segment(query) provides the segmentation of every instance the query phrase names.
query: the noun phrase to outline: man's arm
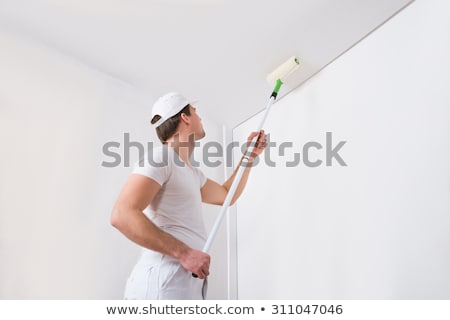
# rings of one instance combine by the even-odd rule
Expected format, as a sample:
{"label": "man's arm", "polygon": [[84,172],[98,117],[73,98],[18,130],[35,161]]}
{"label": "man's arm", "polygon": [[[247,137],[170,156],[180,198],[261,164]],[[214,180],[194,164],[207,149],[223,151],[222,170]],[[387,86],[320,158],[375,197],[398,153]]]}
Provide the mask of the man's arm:
{"label": "man's arm", "polygon": [[196,274],[201,279],[205,278],[209,273],[210,256],[203,252],[191,248],[174,237],[158,228],[151,220],[146,217],[143,211],[153,199],[156,194],[159,190],[161,186],[155,181],[142,175],[132,174],[129,178],[118,197],[113,209],[111,216],[111,224],[132,241],[143,247],[174,257],[179,260],[183,267],[189,271]]}
{"label": "man's arm", "polygon": [[231,201],[230,205],[233,205],[238,198],[239,198],[243,191],[247,182],[250,171],[255,157],[262,153],[266,145],[265,136],[263,129],[261,132],[252,132],[248,138],[248,142],[251,142],[254,137],[259,136],[256,143],[255,147],[252,153],[252,157],[247,164],[242,164],[242,159],[230,178],[222,185],[212,180],[208,179],[204,186],[202,187],[201,191],[202,201],[211,204],[222,205],[230,189],[238,170],[241,165],[246,165],[245,169]]}

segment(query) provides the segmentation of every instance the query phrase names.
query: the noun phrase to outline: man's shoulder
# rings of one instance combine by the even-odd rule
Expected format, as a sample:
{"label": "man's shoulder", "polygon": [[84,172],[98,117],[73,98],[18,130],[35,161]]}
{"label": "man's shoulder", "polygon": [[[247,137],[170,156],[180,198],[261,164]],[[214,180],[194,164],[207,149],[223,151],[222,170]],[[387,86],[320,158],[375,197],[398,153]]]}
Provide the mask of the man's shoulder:
{"label": "man's shoulder", "polygon": [[173,161],[173,157],[172,152],[169,147],[165,145],[160,145],[162,146],[157,146],[151,149],[146,151],[143,156],[139,159],[138,164],[141,167],[165,167],[169,166]]}

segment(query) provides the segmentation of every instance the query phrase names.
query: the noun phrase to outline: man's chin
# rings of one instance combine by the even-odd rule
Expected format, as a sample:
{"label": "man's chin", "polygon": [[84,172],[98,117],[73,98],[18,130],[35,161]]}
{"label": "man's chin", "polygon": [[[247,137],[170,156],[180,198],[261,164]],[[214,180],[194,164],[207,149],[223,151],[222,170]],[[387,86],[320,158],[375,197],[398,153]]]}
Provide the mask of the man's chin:
{"label": "man's chin", "polygon": [[206,135],[205,131],[204,130],[201,134],[197,135],[195,135],[195,139],[196,141],[199,140],[203,139]]}
{"label": "man's chin", "polygon": [[206,134],[202,135],[195,140],[197,141],[203,139],[206,135],[204,135]]}

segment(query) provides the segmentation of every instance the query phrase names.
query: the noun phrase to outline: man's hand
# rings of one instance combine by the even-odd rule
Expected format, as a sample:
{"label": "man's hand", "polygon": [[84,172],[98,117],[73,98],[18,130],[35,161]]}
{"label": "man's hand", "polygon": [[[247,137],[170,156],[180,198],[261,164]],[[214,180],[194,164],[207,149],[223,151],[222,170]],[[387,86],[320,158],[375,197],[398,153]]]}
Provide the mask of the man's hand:
{"label": "man's hand", "polygon": [[259,132],[252,132],[249,136],[247,140],[247,148],[251,146],[252,145],[252,141],[257,135],[258,137],[252,151],[251,156],[253,159],[260,155],[264,150],[266,146],[266,136],[263,129]]}
{"label": "man's hand", "polygon": [[209,275],[210,259],[210,255],[201,251],[195,250],[190,248],[179,260],[182,266],[187,270],[198,276],[199,279],[204,279]]}

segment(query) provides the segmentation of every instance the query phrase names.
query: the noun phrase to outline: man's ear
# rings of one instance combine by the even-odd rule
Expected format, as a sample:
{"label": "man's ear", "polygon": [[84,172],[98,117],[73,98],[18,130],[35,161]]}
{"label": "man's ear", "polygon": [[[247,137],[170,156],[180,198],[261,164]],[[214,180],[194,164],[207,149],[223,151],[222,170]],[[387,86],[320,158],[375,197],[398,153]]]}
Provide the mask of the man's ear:
{"label": "man's ear", "polygon": [[181,121],[182,121],[187,124],[191,123],[190,122],[189,116],[184,113],[181,113],[180,117]]}

